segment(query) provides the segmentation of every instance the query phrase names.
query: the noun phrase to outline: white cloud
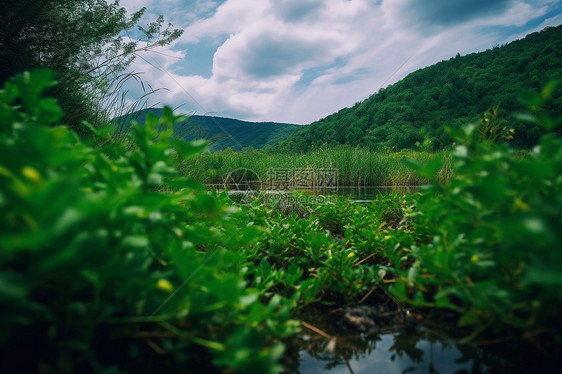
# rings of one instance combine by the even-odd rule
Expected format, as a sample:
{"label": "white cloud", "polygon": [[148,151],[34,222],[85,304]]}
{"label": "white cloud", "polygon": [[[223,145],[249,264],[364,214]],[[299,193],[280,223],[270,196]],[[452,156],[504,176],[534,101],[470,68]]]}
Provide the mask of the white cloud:
{"label": "white cloud", "polygon": [[537,6],[537,4],[531,4],[521,1],[517,1],[503,14],[498,14],[497,16],[486,19],[481,22],[488,25],[499,26],[523,26],[532,20],[542,16],[548,11],[548,6]]}
{"label": "white cloud", "polygon": [[186,27],[184,34],[180,40],[182,42],[197,42],[204,37],[216,37],[224,35],[240,33],[244,28],[252,25],[255,21],[259,21],[269,6],[268,0],[229,0],[220,5],[212,17],[202,18]]}
{"label": "white cloud", "polygon": [[[226,106],[228,110],[238,112],[251,117],[265,119],[282,97],[289,97],[288,93],[301,77],[305,69],[331,64],[339,56],[344,56],[354,51],[358,46],[356,33],[342,18],[338,23],[333,11],[349,17],[357,15],[365,3],[361,1],[349,2],[349,6],[342,6],[339,1],[333,2],[323,9],[324,18],[313,23],[303,22],[296,25],[281,21],[271,5],[262,1],[228,1],[218,8],[214,16],[194,23],[186,29],[185,36],[179,43],[195,42],[203,38],[214,38],[226,33],[230,34],[214,55],[212,75],[208,80],[198,76],[189,77],[175,75],[165,77],[161,82],[172,83],[170,98],[185,96],[185,91],[190,92],[205,108],[209,105],[213,109],[220,105]],[[231,18],[235,22],[225,22]]]}
{"label": "white cloud", "polygon": [[[454,15],[458,21],[443,28],[431,28],[429,32],[420,32],[421,23],[405,13],[406,6],[419,5],[421,1],[407,0],[380,1],[363,0],[227,0],[220,3],[208,1],[191,1],[192,6],[184,9],[181,16],[177,10],[184,3],[180,0],[145,0],[146,5],[170,7],[176,9],[172,18],[180,19],[185,30],[184,35],[171,47],[164,47],[161,51],[173,57],[151,54],[145,58],[151,62],[155,58],[165,71],[152,70],[145,77],[170,90],[160,101],[176,104],[187,102],[187,108],[203,113],[208,111],[245,119],[308,123],[365,98],[380,88],[396,81],[412,70],[452,57],[458,52],[462,54],[485,49],[504,40],[505,36],[494,30],[495,26],[521,26],[547,13],[556,0],[537,0],[531,3],[518,0],[504,0],[501,8],[496,7],[488,13],[474,11],[475,16]],[[210,42],[215,50],[212,62],[212,74],[206,78],[195,75],[186,75],[175,69],[176,57],[184,58],[183,50]],[[135,64],[135,70],[151,70],[151,65],[139,59]],[[306,76],[312,71],[321,74],[313,79]],[[453,8],[443,3],[444,10],[452,12]],[[482,0],[477,0],[484,7],[490,7]],[[130,0],[124,3],[141,4]],[[196,16],[189,18],[188,13]]]}
{"label": "white cloud", "polygon": [[303,69],[331,63],[338,56],[345,55],[354,49],[354,43],[346,40],[345,36],[333,31],[323,32],[317,28],[305,26],[297,28],[275,21],[261,22],[245,29],[241,32],[230,37],[216,52],[213,67],[213,71],[218,77],[267,79],[285,75],[300,76]]}

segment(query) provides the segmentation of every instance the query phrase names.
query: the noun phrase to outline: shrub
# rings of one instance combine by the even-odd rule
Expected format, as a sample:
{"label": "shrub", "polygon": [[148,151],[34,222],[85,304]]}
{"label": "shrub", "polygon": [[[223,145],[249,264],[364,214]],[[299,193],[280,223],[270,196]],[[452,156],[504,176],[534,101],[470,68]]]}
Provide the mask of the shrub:
{"label": "shrub", "polygon": [[[490,127],[489,116],[485,116],[482,125],[471,125],[452,133],[458,142],[453,155],[454,176],[446,183],[435,183],[423,191],[413,214],[418,231],[430,233],[430,241],[421,244],[411,253],[414,263],[408,270],[396,269],[400,277],[392,292],[402,300],[407,300],[417,305],[427,305],[448,308],[461,313],[460,325],[474,327],[474,335],[492,331],[503,334],[512,333],[535,342],[540,342],[542,336],[555,336],[562,323],[559,312],[562,305],[562,230],[562,139],[554,133],[545,134],[532,151],[523,156],[506,145],[493,142],[496,137],[482,136],[481,127],[486,126],[486,133],[495,133]],[[521,118],[539,123],[549,132],[562,122],[561,118],[551,119],[540,109],[553,90],[553,84],[549,84],[541,94],[528,94],[525,99],[534,114],[520,115]],[[431,175],[439,166],[431,164],[419,169],[425,175]]]}
{"label": "shrub", "polygon": [[111,141],[113,129],[96,129],[84,122],[91,135],[84,141],[65,126],[56,125],[62,114],[55,100],[41,97],[40,92],[54,84],[49,71],[37,70],[11,78],[0,92],[0,298],[0,339],[2,371],[98,371],[115,367],[128,371],[141,370],[157,356],[157,368],[168,371],[189,371],[189,362],[210,367],[210,363],[241,371],[273,372],[279,369],[276,363],[285,349],[278,339],[295,332],[295,323],[289,320],[290,299],[279,299],[272,305],[267,297],[260,299],[257,290],[247,287],[242,266],[245,249],[262,234],[254,226],[235,228],[233,218],[240,212],[218,197],[207,194],[202,185],[176,175],[176,166],[182,159],[194,157],[206,147],[204,143],[185,143],[172,137],[172,125],[179,119],[167,107],[161,119],[149,115],[144,125],[135,125],[124,142]]}

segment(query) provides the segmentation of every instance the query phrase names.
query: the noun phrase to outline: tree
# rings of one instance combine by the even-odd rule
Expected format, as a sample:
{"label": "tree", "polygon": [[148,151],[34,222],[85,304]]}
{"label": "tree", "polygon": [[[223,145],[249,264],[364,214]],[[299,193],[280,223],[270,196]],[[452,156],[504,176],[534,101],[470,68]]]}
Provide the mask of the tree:
{"label": "tree", "polygon": [[139,40],[125,41],[122,35],[126,32],[132,30],[145,12],[145,7],[128,17],[126,10],[119,5],[119,1],[108,3],[104,0],[3,0],[0,5],[0,82],[4,82],[11,76],[17,73],[39,67],[45,67],[55,71],[60,84],[51,94],[58,98],[63,109],[66,113],[65,122],[71,126],[80,120],[87,119],[95,122],[99,115],[99,103],[107,93],[119,87],[120,79],[131,75],[125,71],[139,51],[150,49],[168,44],[180,36],[183,30],[174,29],[170,23],[164,28],[164,19],[162,15],[147,28],[138,27],[144,37]]}
{"label": "tree", "polygon": [[[361,143],[374,149],[383,146],[402,148],[414,147],[417,141],[423,143],[419,130],[423,130],[426,137],[434,140],[435,147],[448,147],[454,140],[445,132],[444,127],[456,128],[478,120],[482,113],[500,104],[499,117],[508,120],[515,130],[511,146],[523,148],[533,148],[542,133],[537,124],[524,123],[516,116],[510,116],[524,109],[518,98],[521,93],[530,88],[537,90],[548,81],[562,79],[562,26],[549,28],[497,49],[458,57],[415,71],[400,81],[384,89],[350,108],[345,108],[290,135],[286,144],[302,144],[301,152],[314,142],[318,144],[334,141],[340,144],[354,140],[352,129],[360,128],[365,137]],[[549,104],[554,117],[562,116],[562,105],[554,100]],[[558,87],[552,96],[559,99],[562,94],[562,87]],[[333,136],[330,128],[337,128],[337,136]]]}

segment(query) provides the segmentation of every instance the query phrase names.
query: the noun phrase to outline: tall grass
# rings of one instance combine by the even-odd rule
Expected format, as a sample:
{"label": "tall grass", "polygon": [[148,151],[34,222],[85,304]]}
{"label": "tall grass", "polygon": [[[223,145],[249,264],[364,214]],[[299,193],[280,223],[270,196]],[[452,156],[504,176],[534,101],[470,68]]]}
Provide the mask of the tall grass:
{"label": "tall grass", "polygon": [[428,180],[419,176],[404,163],[403,157],[413,158],[423,164],[428,163],[438,157],[444,159],[444,164],[438,174],[439,180],[446,181],[451,176],[450,153],[445,151],[435,153],[419,151],[405,151],[390,153],[374,152],[364,148],[355,148],[348,145],[318,148],[305,154],[285,154],[269,153],[253,150],[242,152],[227,150],[204,154],[194,159],[186,161],[180,165],[180,173],[193,178],[205,184],[222,184],[231,171],[241,168],[249,169],[255,172],[262,181],[268,181],[270,168],[309,168],[313,169],[328,168],[334,168],[338,170],[338,186],[414,186],[426,184]]}

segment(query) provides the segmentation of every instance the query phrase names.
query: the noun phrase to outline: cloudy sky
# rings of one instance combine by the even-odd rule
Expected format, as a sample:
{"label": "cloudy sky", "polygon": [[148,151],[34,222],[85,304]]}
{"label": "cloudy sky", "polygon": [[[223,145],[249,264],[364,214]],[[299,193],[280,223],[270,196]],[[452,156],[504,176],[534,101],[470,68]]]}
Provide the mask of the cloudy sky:
{"label": "cloudy sky", "polygon": [[[176,107],[182,104],[180,112],[195,114],[209,114],[246,120],[271,121],[306,124],[360,101],[417,69],[454,56],[484,50],[522,37],[531,32],[562,24],[562,0],[213,0],[121,0],[120,4],[132,12],[146,5],[149,14],[146,21],[162,14],[178,28],[185,29],[182,37],[169,46],[141,54],[130,69],[142,73],[143,80],[155,88],[166,87],[153,100]],[[131,93],[139,92],[138,88],[131,88]]]}

